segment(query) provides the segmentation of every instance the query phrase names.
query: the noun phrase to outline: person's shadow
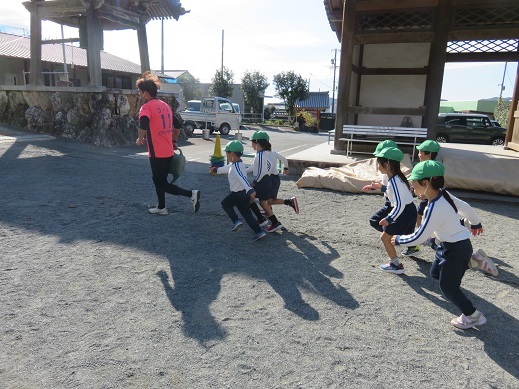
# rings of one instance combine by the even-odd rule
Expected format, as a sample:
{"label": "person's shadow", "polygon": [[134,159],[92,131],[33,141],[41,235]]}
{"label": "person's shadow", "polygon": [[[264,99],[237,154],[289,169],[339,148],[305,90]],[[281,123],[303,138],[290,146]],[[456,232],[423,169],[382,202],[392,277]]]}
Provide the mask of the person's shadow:
{"label": "person's shadow", "polygon": [[[320,318],[319,311],[304,298],[304,294],[318,295],[345,309],[355,309],[360,305],[344,287],[333,282],[332,277],[338,280],[343,277],[342,273],[330,265],[331,261],[339,257],[338,253],[327,243],[306,235],[298,235],[285,231],[283,233],[270,235],[259,242],[241,242],[243,235],[238,234],[231,245],[228,241],[228,235],[223,234],[224,240],[216,236],[212,244],[219,248],[193,262],[182,259],[184,253],[196,249],[196,242],[184,244],[180,253],[168,255],[172,281],[164,270],[157,272],[172,306],[182,314],[184,334],[204,344],[212,340],[224,339],[227,331],[212,315],[210,308],[220,294],[222,281],[229,288],[229,277],[242,277],[266,281],[275,293],[282,298],[286,309],[305,320],[315,321]],[[254,303],[249,299],[247,303],[260,309],[263,305],[273,303],[273,298],[260,293],[252,297]],[[240,309],[242,302],[236,302],[236,306],[230,302],[224,301],[232,309]]]}
{"label": "person's shadow", "polygon": [[[519,360],[518,356],[519,344],[519,321],[515,318],[488,301],[487,301],[465,289],[463,291],[479,310],[485,313],[488,320],[488,323],[476,329],[462,330],[454,330],[459,336],[466,337],[477,337],[484,345],[484,349],[489,357],[510,374],[519,379]],[[454,317],[460,315],[459,309],[451,302],[437,297],[433,293],[441,293],[437,280],[433,279],[429,274],[431,263],[423,260],[416,260],[420,270],[426,277],[408,276],[401,277],[419,295],[426,298],[441,308],[451,313]],[[499,279],[492,278],[493,281],[499,282]],[[504,273],[499,276],[504,278]],[[427,292],[428,289],[432,293]]]}

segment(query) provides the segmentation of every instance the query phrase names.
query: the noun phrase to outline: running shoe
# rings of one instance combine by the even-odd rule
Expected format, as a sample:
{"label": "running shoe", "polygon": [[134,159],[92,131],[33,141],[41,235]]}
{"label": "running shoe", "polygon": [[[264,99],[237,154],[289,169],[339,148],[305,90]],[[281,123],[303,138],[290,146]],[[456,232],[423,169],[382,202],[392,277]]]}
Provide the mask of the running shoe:
{"label": "running shoe", "polygon": [[391,262],[389,262],[386,264],[380,265],[379,268],[384,271],[387,272],[397,274],[403,274],[405,271],[403,264],[396,265]]}
{"label": "running shoe", "polygon": [[299,207],[298,202],[296,197],[292,197],[290,200],[290,202],[289,206],[295,210],[296,214],[299,214]]}
{"label": "running shoe", "polygon": [[479,269],[490,274],[495,277],[499,276],[498,275],[498,270],[494,263],[493,263],[492,259],[490,259],[482,249],[478,249],[473,253],[472,258],[472,259],[476,261]]}
{"label": "running shoe", "polygon": [[168,215],[168,211],[167,208],[164,208],[160,209],[157,207],[155,208],[151,208],[147,211],[149,211],[149,213],[157,215]]}
{"label": "running shoe", "polygon": [[482,325],[486,323],[487,321],[483,313],[476,310],[476,312],[470,316],[466,316],[463,314],[459,317],[455,318],[451,320],[451,324],[458,328],[463,329],[469,329],[475,326]]}
{"label": "running shoe", "polygon": [[253,236],[252,241],[256,241],[265,237],[266,235],[267,234],[263,231],[262,231],[258,233]]}
{"label": "running shoe", "polygon": [[419,246],[409,247],[408,247],[406,251],[401,252],[402,255],[407,257],[412,256],[418,253],[422,250],[420,246],[418,245]]}
{"label": "running shoe", "polygon": [[190,199],[193,206],[193,208],[194,212],[198,212],[198,211],[200,207],[200,196],[201,194],[199,190],[192,190],[192,195]]}
{"label": "running shoe", "polygon": [[263,218],[263,220],[258,220],[258,222],[260,226],[260,227],[264,227],[268,225],[270,221],[268,218]]}
{"label": "running shoe", "polygon": [[282,224],[278,222],[277,224],[273,224],[266,228],[265,227],[265,231],[270,233],[273,232],[277,231],[283,228]]}
{"label": "running shoe", "polygon": [[237,221],[233,223],[233,225],[231,229],[231,232],[235,232],[239,230],[243,225],[243,223],[238,219]]}

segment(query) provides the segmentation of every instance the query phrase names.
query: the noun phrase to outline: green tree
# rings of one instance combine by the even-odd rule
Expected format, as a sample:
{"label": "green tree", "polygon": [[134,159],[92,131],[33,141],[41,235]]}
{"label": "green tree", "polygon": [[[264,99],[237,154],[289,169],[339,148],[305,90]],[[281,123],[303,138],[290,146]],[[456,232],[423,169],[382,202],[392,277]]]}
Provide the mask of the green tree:
{"label": "green tree", "polygon": [[500,124],[503,128],[508,128],[508,121],[510,113],[511,107],[511,102],[507,101],[500,101],[496,106],[494,112],[494,117]]}
{"label": "green tree", "polygon": [[252,113],[257,113],[262,111],[263,105],[263,101],[261,97],[266,89],[270,85],[267,81],[267,77],[258,71],[251,71],[251,72],[247,70],[241,80],[241,88],[244,94],[245,103],[249,106]]}
{"label": "green tree", "polygon": [[190,74],[186,72],[179,77],[179,79],[181,90],[181,94],[184,102],[191,100],[197,100],[201,99],[202,95],[202,91],[200,89],[200,83],[199,79],[195,78]]}
{"label": "green tree", "polygon": [[221,69],[216,71],[214,76],[212,79],[212,85],[210,89],[210,93],[214,96],[229,98],[232,96],[234,88],[233,86],[234,80],[234,73],[230,70],[224,66],[223,71]]}
{"label": "green tree", "polygon": [[300,75],[296,75],[292,70],[287,72],[283,72],[274,76],[273,80],[277,92],[280,98],[284,100],[287,112],[290,116],[294,116],[295,112],[295,105],[297,100],[303,100],[308,98],[308,86],[305,80]]}

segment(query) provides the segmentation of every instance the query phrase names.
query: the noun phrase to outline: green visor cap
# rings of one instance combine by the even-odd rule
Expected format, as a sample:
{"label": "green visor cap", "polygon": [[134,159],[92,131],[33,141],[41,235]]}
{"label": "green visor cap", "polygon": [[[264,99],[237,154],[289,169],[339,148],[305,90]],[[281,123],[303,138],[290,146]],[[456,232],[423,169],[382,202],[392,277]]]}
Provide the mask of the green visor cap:
{"label": "green visor cap", "polygon": [[374,153],[372,154],[375,155],[380,152],[384,149],[389,147],[398,148],[397,144],[394,141],[390,140],[385,140],[379,143],[378,144]]}
{"label": "green visor cap", "polygon": [[433,140],[426,140],[418,146],[417,145],[417,149],[422,151],[429,152],[439,152],[439,151],[441,147],[439,143]]}
{"label": "green visor cap", "polygon": [[431,160],[427,160],[419,163],[414,167],[408,179],[410,181],[416,181],[421,180],[425,178],[428,178],[444,176],[444,171],[445,169],[443,165],[439,162]]}
{"label": "green visor cap", "polygon": [[376,157],[380,157],[385,158],[390,160],[394,160],[399,162],[403,160],[404,156],[403,152],[397,148],[393,147],[388,147],[375,154]]}
{"label": "green visor cap", "polygon": [[260,131],[257,131],[252,135],[251,140],[255,140],[264,139],[268,141],[269,140],[269,136],[268,133],[262,130],[258,130]]}
{"label": "green visor cap", "polygon": [[241,142],[236,140],[234,140],[230,142],[225,146],[225,151],[228,152],[243,152],[244,148]]}

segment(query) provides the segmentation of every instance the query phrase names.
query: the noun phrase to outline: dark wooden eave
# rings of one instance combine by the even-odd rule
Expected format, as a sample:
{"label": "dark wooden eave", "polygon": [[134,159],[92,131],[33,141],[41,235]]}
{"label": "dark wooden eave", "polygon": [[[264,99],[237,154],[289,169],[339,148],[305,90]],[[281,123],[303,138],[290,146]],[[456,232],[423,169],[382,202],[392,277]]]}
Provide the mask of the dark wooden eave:
{"label": "dark wooden eave", "polygon": [[[496,39],[519,39],[519,2],[515,0],[451,0],[450,5],[453,9],[455,15],[462,15],[473,10],[498,10],[503,11],[503,17],[486,20],[482,18],[479,22],[470,23],[462,21],[453,24],[449,34],[449,41],[467,41],[483,39],[489,39],[489,35]],[[435,8],[439,6],[440,0],[324,0],[325,9],[332,30],[336,32],[339,42],[342,35],[342,27],[344,7],[344,2],[354,2],[355,13],[360,17],[372,17],[391,14],[397,14],[405,12],[424,13],[430,12],[432,18]],[[428,26],[408,25],[404,28],[391,30],[382,28],[370,32],[368,28],[360,32],[357,19],[354,35],[354,44],[374,44],[412,42],[432,42],[434,36],[433,23]]]}
{"label": "dark wooden eave", "polygon": [[[97,0],[93,2],[104,30],[112,30],[135,29],[153,19],[177,19],[182,15],[188,12],[180,4],[173,0],[151,0],[145,8],[137,6],[135,1],[127,0]],[[35,3],[29,1],[22,3],[30,13],[37,5],[40,18],[46,20],[76,28],[79,28],[79,17],[86,14],[87,10],[91,5],[90,1],[80,0],[55,0],[51,1],[43,1]]]}

